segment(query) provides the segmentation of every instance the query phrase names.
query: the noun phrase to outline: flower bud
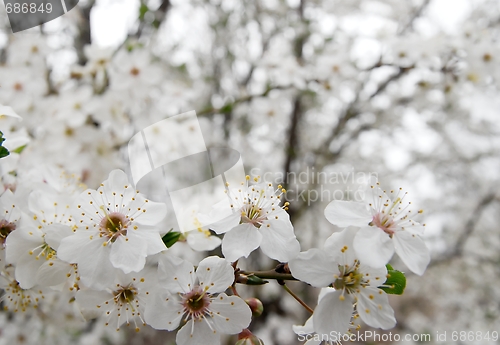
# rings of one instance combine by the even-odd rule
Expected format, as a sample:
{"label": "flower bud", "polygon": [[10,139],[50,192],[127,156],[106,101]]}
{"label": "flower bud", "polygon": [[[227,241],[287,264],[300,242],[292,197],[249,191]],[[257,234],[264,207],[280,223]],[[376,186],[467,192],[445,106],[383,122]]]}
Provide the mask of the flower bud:
{"label": "flower bud", "polygon": [[259,299],[255,298],[247,298],[249,299],[245,299],[245,301],[249,306],[252,312],[252,316],[255,317],[259,317],[263,312],[264,308],[262,303]]}
{"label": "flower bud", "polygon": [[244,329],[238,336],[238,341],[234,344],[237,345],[264,345],[263,341],[251,333],[248,329]]}

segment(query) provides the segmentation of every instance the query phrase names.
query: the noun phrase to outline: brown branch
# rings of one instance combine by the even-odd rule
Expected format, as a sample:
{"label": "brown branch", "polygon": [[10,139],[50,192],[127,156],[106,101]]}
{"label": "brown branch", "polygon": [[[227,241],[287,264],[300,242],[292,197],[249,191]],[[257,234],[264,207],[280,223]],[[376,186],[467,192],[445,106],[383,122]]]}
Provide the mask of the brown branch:
{"label": "brown branch", "polygon": [[77,53],[78,61],[79,65],[84,65],[87,61],[84,51],[84,47],[91,44],[91,35],[90,14],[92,9],[95,4],[95,0],[90,0],[84,5],[76,6],[79,11],[78,26],[78,33],[75,38],[74,45]]}
{"label": "brown branch", "polygon": [[468,239],[474,231],[477,223],[487,206],[497,199],[495,193],[489,193],[482,198],[478,203],[466,223],[463,231],[458,238],[452,250],[447,253],[440,258],[434,259],[429,266],[432,266],[444,263],[462,255],[464,250],[465,244]]}
{"label": "brown branch", "polygon": [[[293,161],[297,156],[297,152],[299,144],[298,133],[298,125],[302,113],[301,108],[301,97],[297,96],[295,99],[289,128],[288,133],[287,145],[285,149],[286,154],[286,158],[283,169],[286,177],[291,170],[291,166]],[[285,182],[285,188],[287,188],[287,184]]]}

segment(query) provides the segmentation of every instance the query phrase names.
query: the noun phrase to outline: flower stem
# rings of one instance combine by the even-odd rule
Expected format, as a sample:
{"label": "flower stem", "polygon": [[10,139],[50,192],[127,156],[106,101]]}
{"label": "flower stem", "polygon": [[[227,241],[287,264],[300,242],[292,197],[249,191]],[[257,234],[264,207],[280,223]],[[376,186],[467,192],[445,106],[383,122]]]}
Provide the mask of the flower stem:
{"label": "flower stem", "polygon": [[292,274],[283,273],[279,273],[274,270],[269,270],[267,271],[253,271],[249,272],[245,271],[240,271],[241,274],[249,276],[251,275],[264,279],[288,280],[298,280],[291,275]]}
{"label": "flower stem", "polygon": [[282,284],[283,288],[293,297],[308,311],[312,314],[314,312],[312,308],[311,308],[303,301],[292,291],[284,284]]}

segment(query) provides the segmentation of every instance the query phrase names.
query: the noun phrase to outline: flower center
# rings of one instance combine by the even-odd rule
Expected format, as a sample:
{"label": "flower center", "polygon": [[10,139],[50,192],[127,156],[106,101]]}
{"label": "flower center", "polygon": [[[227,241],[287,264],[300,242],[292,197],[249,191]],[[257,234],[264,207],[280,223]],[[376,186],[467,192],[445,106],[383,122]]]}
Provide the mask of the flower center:
{"label": "flower center", "polygon": [[263,215],[262,208],[257,205],[252,204],[248,204],[242,211],[242,223],[250,223],[254,225],[255,227],[260,228],[260,225],[261,227],[263,221],[267,219],[266,215]]}
{"label": "flower center", "polygon": [[114,212],[110,213],[106,213],[106,217],[103,218],[100,223],[100,233],[108,238],[113,242],[121,235],[126,236],[127,234],[127,229],[129,221],[124,215],[118,212]]}
{"label": "flower center", "polygon": [[16,229],[16,225],[13,223],[6,221],[8,220],[3,219],[1,220],[0,221],[0,244],[4,244],[7,237],[10,233]]}
{"label": "flower center", "polygon": [[381,213],[377,213],[373,218],[372,221],[369,225],[376,226],[391,236],[394,234],[394,230],[392,228],[395,223],[393,217],[389,215]]}
{"label": "flower center", "polygon": [[351,267],[339,265],[339,269],[340,275],[335,280],[332,285],[335,289],[339,290],[343,290],[349,293],[355,293],[359,286],[363,286],[367,284],[366,283],[363,278],[364,278],[363,274],[359,272],[358,268],[360,263],[356,261],[355,265]]}
{"label": "flower center", "polygon": [[136,293],[137,295],[137,290],[133,287],[129,286],[125,287],[121,287],[118,290],[114,292],[114,299],[115,303],[120,304],[124,304],[131,303],[135,298]]}
{"label": "flower center", "polygon": [[201,287],[197,286],[191,291],[183,295],[182,300],[182,304],[184,308],[184,312],[189,314],[192,318],[197,319],[208,313],[208,308],[211,302],[210,297]]}

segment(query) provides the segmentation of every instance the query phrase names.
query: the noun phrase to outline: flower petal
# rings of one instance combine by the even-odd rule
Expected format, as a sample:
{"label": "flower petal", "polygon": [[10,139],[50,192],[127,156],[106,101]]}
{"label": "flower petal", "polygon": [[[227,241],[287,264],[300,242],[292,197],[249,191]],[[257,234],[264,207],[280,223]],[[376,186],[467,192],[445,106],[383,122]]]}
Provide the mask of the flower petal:
{"label": "flower petal", "polygon": [[262,234],[251,224],[245,223],[247,224],[240,224],[225,234],[222,243],[222,251],[225,258],[232,263],[242,257],[246,257],[262,243]]}
{"label": "flower petal", "polygon": [[183,316],[183,307],[179,300],[177,300],[176,296],[172,296],[166,289],[162,289],[153,293],[153,297],[149,299],[145,309],[145,320],[147,324],[156,329],[162,329],[172,331],[178,327]]}
{"label": "flower petal", "polygon": [[287,262],[296,257],[300,251],[300,245],[295,236],[293,226],[290,221],[288,214],[284,211],[278,213],[278,215],[273,214],[272,219],[264,221],[259,230],[263,239],[260,245],[262,251],[270,258],[283,262]]}
{"label": "flower petal", "polygon": [[187,232],[187,243],[193,250],[198,251],[209,251],[213,250],[218,247],[222,243],[221,239],[216,236],[211,236],[213,235],[208,236],[204,233],[197,230]]}
{"label": "flower petal", "polygon": [[216,330],[212,330],[208,325],[206,319],[201,319],[195,320],[191,319],[178,332],[176,338],[176,345],[197,345],[201,344],[220,345],[220,336]]}
{"label": "flower petal", "polygon": [[294,277],[311,285],[317,287],[325,287],[331,284],[334,280],[334,274],[338,272],[338,265],[325,251],[315,248],[313,248],[305,252],[299,253],[297,257],[289,261],[288,265]]}
{"label": "flower petal", "polygon": [[397,231],[393,236],[394,244],[396,252],[408,268],[413,272],[419,275],[422,275],[430,261],[430,255],[424,241],[418,236],[407,231]]}
{"label": "flower petal", "polygon": [[219,332],[226,334],[235,334],[240,332],[249,325],[251,321],[252,313],[249,307],[240,297],[234,296],[228,296],[222,293],[212,299],[210,306],[210,310],[213,314],[212,319],[215,329]]}
{"label": "flower petal", "polygon": [[65,282],[67,278],[67,274],[73,269],[71,265],[67,263],[57,259],[55,260],[45,261],[42,266],[38,270],[36,276],[37,283],[43,286],[55,286],[61,284]]}
{"label": "flower petal", "polygon": [[147,250],[147,243],[141,238],[137,238],[133,241],[129,241],[123,236],[119,236],[114,243],[111,244],[110,260],[113,266],[120,269],[125,273],[138,272],[144,268]]}
{"label": "flower petal", "polygon": [[385,266],[394,254],[394,245],[388,234],[376,227],[364,227],[359,230],[354,238],[353,247],[361,263],[376,268]]}
{"label": "flower petal", "polygon": [[209,228],[216,232],[217,234],[221,234],[233,229],[240,223],[241,217],[241,213],[233,210],[229,208],[215,208],[210,215],[210,219],[216,219],[219,220],[209,226]]}
{"label": "flower petal", "polygon": [[360,228],[354,227],[349,227],[339,232],[333,233],[325,242],[324,246],[324,250],[336,260],[340,265],[346,264],[351,265],[357,257],[354,250],[353,244],[354,238],[359,229]]}
{"label": "flower petal", "polygon": [[326,219],[331,223],[340,227],[355,226],[362,227],[367,225],[372,220],[372,216],[365,203],[356,202],[350,201],[334,200],[327,205],[324,212]]}
{"label": "flower petal", "polygon": [[353,311],[353,299],[351,295],[342,295],[342,291],[335,291],[325,295],[316,308],[313,315],[313,323],[315,331],[320,335],[343,334],[348,331]]}
{"label": "flower petal", "polygon": [[191,263],[182,259],[173,256],[167,253],[160,254],[158,269],[159,281],[162,287],[163,287],[172,293],[186,293],[192,290],[195,284],[196,277],[194,267]]}
{"label": "flower petal", "polygon": [[114,281],[115,273],[117,269],[111,264],[110,258],[111,246],[103,246],[104,240],[96,236],[90,239],[91,231],[77,231],[74,235],[66,237],[62,240],[57,253],[58,257],[66,262],[78,264],[78,271],[81,277],[82,281],[86,286],[101,289],[111,285]]}
{"label": "flower petal", "polygon": [[385,330],[394,327],[396,323],[394,316],[394,312],[392,308],[389,304],[387,294],[383,291],[374,287],[361,288],[361,291],[358,295],[358,304],[357,311],[363,321],[371,327],[380,328]]}
{"label": "flower petal", "polygon": [[374,268],[368,265],[361,263],[358,268],[359,272],[362,272],[365,277],[368,281],[369,286],[377,287],[381,285],[386,281],[387,277],[387,270],[386,266],[378,267],[379,268]]}
{"label": "flower petal", "polygon": [[215,256],[211,256],[204,259],[200,262],[196,271],[196,274],[199,280],[199,285],[202,287],[209,287],[207,291],[209,293],[216,293],[224,291],[233,284],[234,278],[234,269],[227,260]]}

